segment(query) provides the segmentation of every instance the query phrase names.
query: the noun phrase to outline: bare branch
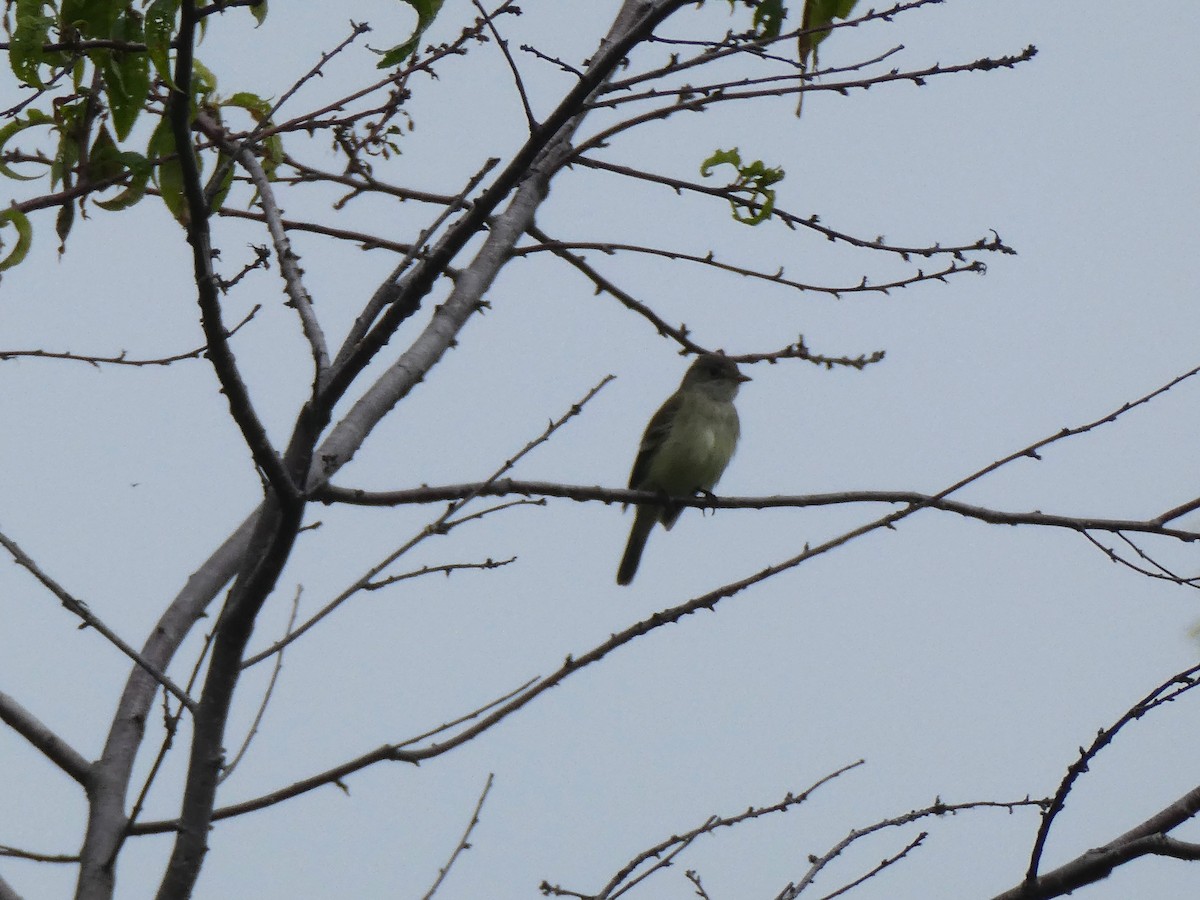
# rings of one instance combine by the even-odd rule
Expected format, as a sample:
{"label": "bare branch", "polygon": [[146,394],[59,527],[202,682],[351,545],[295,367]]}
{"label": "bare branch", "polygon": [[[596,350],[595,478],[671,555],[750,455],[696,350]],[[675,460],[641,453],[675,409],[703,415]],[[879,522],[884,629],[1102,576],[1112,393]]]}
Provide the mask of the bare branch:
{"label": "bare branch", "polygon": [[[698,353],[707,352],[705,348],[691,339],[689,331],[685,325],[671,326],[648,305],[638,300],[611,281],[590,265],[579,255],[556,246],[560,242],[552,241],[539,227],[531,226],[528,232],[543,243],[549,252],[562,259],[580,272],[595,285],[597,292],[608,293],[624,306],[649,321],[656,329],[658,333],[675,341],[687,352]],[[861,369],[866,365],[883,360],[883,351],[878,351],[868,356],[838,358],[812,354],[807,350],[802,338],[782,350],[766,354],[738,355],[736,360],[750,362],[770,359],[799,358],[825,367],[848,366]]]}
{"label": "bare branch", "polygon": [[0,532],[0,544],[12,555],[15,562],[27,570],[48,590],[57,597],[65,608],[83,621],[85,626],[91,627],[150,675],[159,684],[168,690],[190,710],[195,711],[195,702],[164,673],[158,670],[136,650],[122,639],[90,610],[87,604],[72,595],[39,567],[13,540]]}
{"label": "bare branch", "polygon": [[[765,48],[778,43],[795,41],[802,34],[808,34],[802,28],[782,33],[772,38],[758,35],[728,35],[722,42],[700,41],[684,41],[656,36],[647,43],[700,46],[703,50],[691,59],[672,58],[668,64],[621,80],[615,80],[605,87],[604,93],[628,90],[637,85],[723,59],[736,54],[750,54],[759,56]],[[852,28],[874,20],[891,21],[897,16],[927,5],[941,3],[945,0],[912,0],[912,2],[897,3],[888,9],[880,10],[871,9],[858,18],[829,23],[828,28]],[[791,66],[799,68],[798,60],[785,60]],[[868,61],[857,66],[867,65],[872,61]],[[818,71],[812,75],[825,74]]]}
{"label": "bare branch", "polygon": [[490,158],[469,180],[457,197],[445,207],[428,227],[423,230],[401,261],[375,292],[366,306],[356,319],[339,352],[335,365],[339,369],[343,368],[359,349],[384,308],[394,301],[398,281],[414,260],[427,261],[426,243],[452,214],[468,207],[466,199],[499,162],[499,158]]}
{"label": "bare branch", "polygon": [[1169,818],[1183,821],[1200,811],[1200,788],[1196,788],[1182,797],[1174,804],[1125,835],[1101,847],[1092,849],[1053,871],[1040,875],[1034,882],[1024,881],[1016,887],[995,896],[992,900],[1045,900],[1070,894],[1079,888],[1107,878],[1117,867],[1140,857],[1150,855],[1190,860],[1200,859],[1200,845],[1171,839],[1159,825],[1160,817],[1169,812]]}
{"label": "bare branch", "polygon": [[[790,228],[799,227],[810,229],[820,234],[831,242],[843,242],[852,246],[894,254],[906,261],[914,256],[927,258],[947,254],[964,261],[966,253],[983,252],[996,252],[1012,256],[1017,252],[1004,243],[994,231],[990,238],[979,238],[975,243],[944,246],[937,244],[925,247],[894,245],[887,242],[881,237],[873,240],[867,240],[824,226],[816,214],[804,217],[786,211],[777,206],[772,209],[772,218],[777,218]],[[580,157],[571,161],[571,165],[580,165],[666,186],[677,192],[687,191],[715,197],[727,202],[736,203],[752,213],[761,211],[761,204],[731,192],[728,187],[716,187],[662,175],[604,161],[591,157]]]}
{"label": "bare branch", "polygon": [[[781,800],[769,805],[751,808],[732,816],[711,816],[699,826],[679,835],[674,835],[640,853],[623,866],[595,896],[599,898],[615,898],[646,878],[651,874],[669,865],[676,855],[703,835],[710,834],[721,828],[731,828],[748,821],[772,814],[786,812],[805,802],[820,788],[848,772],[864,764],[864,759],[843,766],[822,777],[808,787],[794,794],[790,792]],[[653,858],[656,862],[635,877],[635,873]],[[545,893],[554,893],[544,881],[541,889]]]}
{"label": "bare branch", "polygon": [[[368,193],[378,193],[404,201],[412,200],[442,206],[461,204],[465,207],[470,203],[461,192],[456,195],[438,193],[393,185],[379,180],[371,172],[359,171],[345,174],[322,170],[297,160],[285,153],[282,164],[297,171],[296,176],[285,176],[277,172],[276,181],[280,183],[301,184],[315,183],[320,184],[339,184],[350,188],[350,197]],[[347,201],[343,200],[334,205],[334,209],[342,209]]]}
{"label": "bare branch", "polygon": [[[1148,533],[1188,542],[1200,540],[1200,531],[1166,528],[1155,520],[1107,519],[1049,514],[1038,511],[1009,512],[953,500],[940,494],[928,494],[910,491],[846,491],[818,494],[739,497],[700,496],[672,498],[681,507],[708,509],[800,508],[868,503],[898,504],[942,510],[997,525],[1028,525],[1062,528],[1085,533],[1090,531]],[[439,502],[470,496],[504,496],[512,494],[566,498],[580,502],[597,501],[605,503],[640,504],[662,503],[661,496],[652,492],[548,482],[500,479],[492,482],[480,482],[376,492],[327,485],[315,494],[313,499],[327,503],[344,503],[369,506],[390,506]]]}
{"label": "bare branch", "polygon": [[[292,632],[266,649],[246,659],[241,666],[248,668],[276,653],[300,637],[361,590],[369,589],[377,575],[420,543],[431,536],[444,534],[455,525],[451,518],[471,500],[485,493],[485,489],[513,467],[520,459],[549,439],[556,431],[581,412],[582,408],[614,377],[608,375],[557,420],[552,420],[542,434],[532,440],[512,457],[504,462],[489,478],[480,483],[480,490],[455,497],[444,512],[401,546],[389,554]],[[401,577],[383,582],[389,583]]]}
{"label": "bare branch", "polygon": [[47,863],[73,864],[78,863],[79,859],[78,855],[60,854],[49,854],[26,850],[6,845],[0,845],[0,857],[7,857]]}
{"label": "bare branch", "polygon": [[199,21],[193,0],[184,0],[181,6],[181,23],[175,61],[175,82],[179,89],[171,91],[167,112],[182,176],[182,185],[188,216],[186,231],[192,248],[193,270],[201,321],[208,348],[208,355],[229,404],[231,415],[241,431],[256,464],[279,497],[293,503],[299,492],[275,450],[255,410],[227,340],[218,293],[218,282],[212,267],[213,254],[209,224],[210,215],[191,138],[191,85],[194,48],[192,42]]}
{"label": "bare branch", "polygon": [[[280,220],[283,228],[287,231],[299,231],[317,234],[342,240],[359,243],[362,250],[385,249],[403,255],[413,252],[414,245],[387,240],[371,234],[285,218]],[[222,207],[215,212],[222,217],[238,218],[265,223],[266,217],[263,213],[241,210],[229,207]],[[457,270],[448,266],[445,273],[452,280],[457,276]]]}
{"label": "bare branch", "polygon": [[[207,350],[207,346],[201,346],[190,351],[165,357],[130,359],[124,350],[119,355],[106,357],[40,350],[18,350],[8,351],[0,350],[0,360],[19,358],[36,358],[66,360],[87,363],[97,368],[103,365],[121,365],[137,367],[154,366],[164,366],[184,360],[201,358]],[[260,311],[262,305],[256,305],[240,322],[227,332],[227,336],[233,336]]]}
{"label": "bare branch", "polygon": [[914,850],[921,845],[928,836],[928,832],[921,832],[898,852],[882,860],[876,865],[859,877],[849,882],[842,887],[824,896],[821,900],[830,900],[848,893],[852,890],[908,856]]}
{"label": "bare branch", "polygon": [[531,134],[538,126],[538,122],[533,114],[521,74],[508,48],[508,42],[503,39],[495,25],[493,14],[489,14],[479,0],[472,0],[473,5],[478,9],[489,30],[502,53],[513,76],[514,84],[518,93],[527,121],[528,127]]}
{"label": "bare branch", "polygon": [[419,569],[363,584],[362,589],[366,591],[372,591],[381,589],[401,581],[409,580],[431,574],[440,573],[448,576],[454,571],[475,569],[480,570],[494,569],[508,565],[518,558],[514,556],[503,560],[494,560],[490,558],[482,562],[472,563],[459,563],[424,566]]}
{"label": "bare branch", "polygon": [[1085,750],[1081,750],[1079,758],[1072,763],[1048,807],[1044,810],[1041,823],[1035,840],[1026,874],[1026,884],[1038,881],[1038,870],[1050,830],[1057,816],[1065,806],[1066,800],[1076,781],[1089,770],[1091,762],[1125,727],[1159,706],[1171,701],[1200,684],[1200,665],[1196,665],[1176,674],[1158,686],[1127,710],[1112,726],[1100,730],[1091,745]]}
{"label": "bare branch", "polygon": [[[402,759],[395,754],[403,752],[403,748],[438,735],[484,714],[488,711],[510,700],[535,683],[537,679],[531,679],[518,687],[472,711],[400,743],[385,745],[335,768],[295,783],[266,795],[216,810],[213,815],[214,821],[233,817],[268,807],[324,786],[332,784],[341,786],[341,779],[355,772],[381,761]],[[171,832],[177,829],[178,823],[174,821],[141,823],[130,827],[130,834],[149,834]]]}
{"label": "bare branch", "polygon": [[1116,536],[1134,550],[1137,555],[1148,563],[1149,567],[1139,565],[1127,559],[1086,532],[1083,536],[1113,562],[1126,567],[1149,578],[1168,581],[1185,587],[1200,588],[1200,576],[1188,578],[1176,574],[1160,563],[1150,557],[1125,534],[1119,532]]}
{"label": "bare branch", "polygon": [[553,241],[531,246],[515,248],[513,256],[528,256],[535,253],[592,249],[610,256],[622,251],[661,257],[672,260],[692,262],[733,274],[778,284],[801,291],[824,293],[839,299],[843,294],[866,293],[889,293],[893,290],[932,280],[944,281],[947,277],[964,272],[982,273],[985,269],[983,262],[975,261],[964,264],[954,261],[940,271],[928,273],[918,269],[915,275],[889,282],[870,283],[865,275],[858,284],[837,287],[801,282],[785,277],[783,266],[773,273],[718,261],[711,252],[701,255],[662,248],[611,242]]}
{"label": "bare branch", "polygon": [[974,61],[946,66],[935,65],[919,70],[894,70],[878,75],[832,83],[806,83],[802,75],[779,76],[777,80],[786,82],[778,87],[757,89],[718,89],[707,95],[700,94],[632,116],[600,131],[591,137],[579,143],[575,149],[575,158],[592,150],[607,146],[612,138],[624,132],[646,123],[665,119],[680,112],[701,112],[718,103],[794,95],[817,91],[845,94],[855,89],[868,89],[873,86],[898,81],[909,81],[920,86],[932,77],[968,72],[989,71],[1001,68],[1012,68],[1033,58],[1038,51],[1031,44],[1018,54],[995,58],[982,58]]}
{"label": "bare branch", "polygon": [[[218,783],[222,783],[228,779],[246,753],[261,724],[267,707],[273,695],[282,666],[284,655],[282,650],[276,657],[272,672],[255,716],[239,749],[225,766],[218,779]],[[298,586],[293,598],[291,611],[285,630],[285,637],[291,633],[297,619],[301,590]]]}
{"label": "bare branch", "polygon": [[[903,826],[931,817],[940,817],[970,810],[985,809],[1000,809],[1010,812],[1020,808],[1045,806],[1046,800],[1034,800],[1027,798],[1015,801],[977,801],[954,804],[945,804],[939,798],[933,805],[920,809],[916,809],[902,815],[882,820],[866,827],[851,830],[848,835],[819,857],[813,858],[810,868],[798,882],[790,883],[778,894],[776,900],[793,900],[813,883],[817,875],[831,862],[857,841],[882,830]],[[894,858],[902,858],[909,851],[905,850]],[[921,843],[919,838],[912,846]]]}
{"label": "bare branch", "polygon": [[0,691],[0,719],[24,737],[48,759],[81,785],[86,787],[92,764],[15,699],[6,693]]}
{"label": "bare branch", "polygon": [[470,848],[470,837],[475,827],[479,824],[481,811],[494,780],[494,773],[489,773],[483,789],[476,804],[468,824],[445,866],[439,869],[438,875],[430,889],[424,894],[422,900],[430,900],[436,893],[460,855]]}
{"label": "bare branch", "polygon": [[247,172],[255,186],[268,230],[271,236],[289,304],[295,309],[300,319],[303,332],[312,352],[314,364],[314,392],[318,390],[329,369],[330,359],[325,337],[314,311],[312,300],[304,284],[298,263],[299,257],[294,253],[282,222],[282,214],[275,200],[274,190],[259,161],[247,147],[228,144],[219,125],[202,114],[196,120],[210,138],[226,145],[230,154]]}

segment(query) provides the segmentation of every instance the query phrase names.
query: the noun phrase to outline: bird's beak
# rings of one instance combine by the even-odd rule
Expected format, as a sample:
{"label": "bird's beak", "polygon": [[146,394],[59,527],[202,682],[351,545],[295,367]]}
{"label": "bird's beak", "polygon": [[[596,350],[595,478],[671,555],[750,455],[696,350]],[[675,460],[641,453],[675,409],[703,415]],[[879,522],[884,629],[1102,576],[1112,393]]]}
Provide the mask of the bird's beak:
{"label": "bird's beak", "polygon": [[748,382],[753,380],[752,378],[740,372],[737,375],[736,379],[739,383],[743,383]]}

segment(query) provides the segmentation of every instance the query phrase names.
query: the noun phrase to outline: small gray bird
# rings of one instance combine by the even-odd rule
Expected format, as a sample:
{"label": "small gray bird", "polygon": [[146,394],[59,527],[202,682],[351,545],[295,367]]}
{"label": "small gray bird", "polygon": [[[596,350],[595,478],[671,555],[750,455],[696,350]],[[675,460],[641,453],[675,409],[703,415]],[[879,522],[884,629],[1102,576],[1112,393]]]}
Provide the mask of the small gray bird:
{"label": "small gray bird", "polygon": [[[735,452],[740,430],[739,420],[733,402],[741,383],[752,380],[741,373],[734,362],[719,354],[701,354],[685,373],[679,388],[652,417],[642,438],[629,480],[629,489],[657,492],[668,497],[686,497],[712,491]],[[668,531],[680,515],[682,507],[666,503],[662,505],[639,505],[617,576],[617,584],[628,585],[636,573],[645,544],[655,523],[660,521]]]}

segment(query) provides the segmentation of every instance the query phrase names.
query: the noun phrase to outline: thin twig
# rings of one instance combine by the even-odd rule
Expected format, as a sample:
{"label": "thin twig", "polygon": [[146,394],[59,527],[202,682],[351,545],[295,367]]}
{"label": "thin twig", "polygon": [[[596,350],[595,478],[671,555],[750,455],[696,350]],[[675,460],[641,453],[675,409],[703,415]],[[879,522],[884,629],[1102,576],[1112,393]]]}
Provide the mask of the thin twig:
{"label": "thin twig", "polygon": [[[76,361],[86,363],[98,368],[102,365],[121,365],[137,367],[154,366],[164,366],[184,360],[202,358],[208,346],[201,346],[190,351],[160,358],[140,359],[129,359],[125,350],[116,356],[96,356],[40,350],[0,350],[0,360],[19,358],[37,358]],[[235,326],[227,331],[227,336],[233,336],[260,311],[262,305],[255,305],[251,311]]]}
{"label": "thin twig", "polygon": [[1025,877],[1027,883],[1037,882],[1039,867],[1049,833],[1056,818],[1065,806],[1066,800],[1076,781],[1085,773],[1096,756],[1129,724],[1139,719],[1148,712],[1170,701],[1200,685],[1200,664],[1177,673],[1156,687],[1131,707],[1112,726],[1100,730],[1090,746],[1085,750],[1081,749],[1079,757],[1069,768],[1043,815],[1034,843]]}
{"label": "thin twig", "polygon": [[483,789],[475,806],[468,824],[447,862],[439,871],[434,883],[423,896],[422,900],[430,900],[435,894],[449,873],[452,867],[461,854],[470,848],[470,837],[475,827],[479,824],[481,811],[494,781],[494,773],[489,773]]}
{"label": "thin twig", "polygon": [[381,589],[401,581],[408,580],[431,574],[440,573],[444,574],[448,577],[454,571],[474,569],[483,570],[498,568],[512,563],[518,558],[514,556],[503,560],[494,560],[490,558],[482,562],[474,563],[464,563],[444,564],[432,566],[424,566],[419,569],[393,576],[377,581],[365,583],[361,588],[365,591],[372,591]]}
{"label": "thin twig", "polygon": [[[280,272],[289,301],[299,317],[304,335],[311,349],[314,365],[314,392],[318,390],[328,372],[330,361],[328,348],[324,333],[316,317],[311,297],[304,285],[298,257],[293,250],[282,221],[282,213],[275,200],[274,190],[259,161],[245,145],[231,148],[231,154],[249,175],[258,193],[258,199],[273,243]],[[219,125],[200,115],[196,121],[207,123],[206,133],[212,137],[223,138]]]}
{"label": "thin twig", "polygon": [[357,317],[340,350],[334,364],[335,369],[341,370],[354,355],[384,309],[388,304],[394,302],[398,288],[397,283],[410,264],[419,257],[423,260],[427,242],[453,213],[467,208],[466,199],[499,162],[499,158],[489,158],[483,165],[468,181],[452,203],[447,204],[430,225],[423,230],[400,262],[375,292],[361,313]]}
{"label": "thin twig", "polygon": [[[214,810],[213,821],[234,817],[275,805],[318,788],[332,784],[341,786],[341,779],[382,760],[395,759],[404,748],[429,739],[478,717],[515,697],[537,682],[535,677],[510,691],[467,713],[399,743],[386,745],[339,766],[297,782],[263,796]],[[175,831],[179,824],[175,821],[160,821],[139,824],[131,829],[131,834],[149,834]]]}
{"label": "thin twig", "polygon": [[472,0],[473,5],[478,9],[493,37],[504,57],[511,72],[527,120],[528,128],[531,133],[538,127],[538,123],[533,114],[522,77],[509,50],[507,41],[503,39],[495,25],[492,15],[487,12],[480,0]]}
{"label": "thin twig", "polygon": [[[219,784],[227,780],[236,768],[247,751],[260,726],[273,693],[283,664],[284,654],[282,650],[276,657],[269,681],[253,720],[241,745],[231,761],[225,765],[218,779]],[[289,619],[285,628],[285,637],[290,634],[296,622],[302,589],[298,586],[294,595]]]}
{"label": "thin twig", "polygon": [[78,854],[50,854],[31,851],[7,845],[0,845],[0,857],[8,857],[48,863],[74,864],[79,862],[80,858]]}
{"label": "thin twig", "polygon": [[614,377],[610,375],[604,378],[557,420],[551,421],[542,434],[528,443],[516,454],[505,462],[486,480],[479,483],[480,490],[466,493],[453,499],[443,513],[397,549],[392,552],[334,598],[288,636],[260,652],[244,660],[242,668],[249,668],[282,649],[305,633],[334,611],[353,595],[363,589],[382,571],[418,544],[433,535],[443,534],[451,525],[451,519],[464,505],[483,493],[487,485],[492,484],[527,454],[550,438],[552,434],[581,412],[582,408]]}
{"label": "thin twig", "polygon": [[811,857],[811,866],[799,881],[788,885],[777,895],[776,900],[792,900],[813,883],[817,875],[831,862],[857,841],[882,830],[907,825],[925,818],[939,817],[964,811],[979,809],[1002,809],[1011,812],[1018,808],[1044,806],[1048,801],[1025,798],[1017,801],[977,801],[954,804],[946,804],[938,800],[930,806],[913,810],[899,816],[888,818],[862,828],[854,829],[821,856]]}
{"label": "thin twig", "polygon": [[[815,231],[831,242],[842,242],[854,247],[894,254],[907,262],[912,256],[929,258],[947,254],[964,261],[967,253],[994,252],[1013,256],[1017,251],[1004,243],[993,230],[991,238],[981,238],[972,243],[943,246],[937,243],[926,247],[893,245],[880,237],[870,241],[823,225],[817,214],[804,217],[775,206],[770,215],[790,228],[800,227]],[[590,157],[580,157],[572,161],[572,165],[579,165],[661,185],[677,192],[687,191],[717,198],[727,202],[736,203],[750,213],[761,212],[761,204],[751,199],[732,193],[728,187],[717,187],[659,174]]]}
{"label": "thin twig", "polygon": [[948,277],[963,272],[982,272],[986,268],[980,260],[962,264],[955,260],[942,270],[927,273],[919,269],[915,275],[887,282],[870,283],[865,275],[857,284],[845,286],[832,286],[801,282],[785,277],[783,266],[772,273],[716,260],[712,252],[702,255],[655,247],[609,242],[555,241],[515,249],[513,256],[527,256],[535,253],[594,249],[609,256],[622,251],[661,257],[675,261],[687,261],[745,277],[771,282],[801,291],[824,293],[839,299],[843,294],[866,293],[888,293],[892,290],[905,288],[918,283],[934,280],[943,281]]}
{"label": "thin twig", "polygon": [[164,673],[156,669],[135,649],[127,643],[97,617],[82,600],[77,599],[40,568],[12,539],[0,532],[0,545],[9,551],[16,563],[26,569],[48,590],[57,597],[65,608],[83,621],[86,626],[94,629],[120,651],[144,670],[191,711],[195,712],[195,702]]}

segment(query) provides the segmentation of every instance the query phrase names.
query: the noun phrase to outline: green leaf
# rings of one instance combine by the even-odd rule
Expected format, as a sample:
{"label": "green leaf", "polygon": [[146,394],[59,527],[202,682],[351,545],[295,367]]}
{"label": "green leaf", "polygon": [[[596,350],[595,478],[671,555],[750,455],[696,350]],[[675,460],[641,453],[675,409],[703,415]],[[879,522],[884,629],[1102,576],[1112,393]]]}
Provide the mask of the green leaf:
{"label": "green leaf", "polygon": [[135,205],[144,196],[152,168],[145,157],[137,153],[126,151],[117,155],[125,170],[131,173],[130,183],[120,194],[108,200],[95,201],[95,205],[107,211],[120,211]]}
{"label": "green leaf", "polygon": [[802,32],[798,39],[801,64],[806,66],[811,53],[813,60],[813,66],[817,66],[816,51],[818,46],[831,32],[829,28],[835,18],[844,20],[850,16],[858,0],[806,0],[801,26]]}
{"label": "green leaf", "polygon": [[194,103],[201,104],[206,103],[211,95],[217,90],[217,80],[214,74],[198,59],[193,59],[192,90]]}
{"label": "green leaf", "polygon": [[221,101],[220,106],[241,108],[247,110],[257,123],[261,124],[269,115],[273,105],[268,101],[251,92],[239,92],[226,99]]}
{"label": "green leaf", "polygon": [[84,38],[109,38],[119,15],[127,6],[126,0],[62,0],[60,19],[60,29],[65,32],[76,28]]}
{"label": "green leaf", "polygon": [[[0,154],[2,154],[6,143],[14,136],[20,132],[31,127],[42,125],[54,126],[54,121],[47,115],[38,109],[31,109],[24,119],[17,119],[0,128]],[[17,172],[0,158],[0,175],[16,180],[36,180],[41,175],[23,175]]]}
{"label": "green leaf", "polygon": [[[150,66],[147,54],[138,52],[108,51],[104,56],[102,71],[108,90],[109,107],[118,140],[126,140],[146,102],[150,87]],[[141,15],[131,8],[117,22],[113,31],[113,39],[139,43],[145,39]]]}
{"label": "green leaf", "polygon": [[[251,92],[239,92],[220,102],[220,107],[234,107],[246,110],[258,125],[270,126],[269,115],[272,109],[271,102]],[[265,173],[270,180],[282,160],[283,153],[281,136],[276,133],[267,137],[263,142],[262,164]]]}
{"label": "green leaf", "polygon": [[256,21],[257,25],[261,26],[265,20],[268,12],[268,5],[267,0],[261,0],[256,4],[251,6],[250,10]]}
{"label": "green leaf", "polygon": [[68,201],[60,206],[56,219],[55,228],[56,232],[60,239],[60,243],[58,251],[60,256],[65,252],[65,243],[75,219],[75,207],[74,202]]}
{"label": "green leaf", "polygon": [[[828,37],[831,32],[829,27],[835,18],[845,19],[849,17],[858,0],[806,0],[802,23],[802,30],[798,37],[798,56],[802,72],[808,70],[810,55],[813,69],[818,67],[817,52],[818,45]],[[797,104],[795,113],[798,119],[801,115],[804,94],[800,92],[797,97]]]}
{"label": "green leaf", "polygon": [[163,201],[177,221],[186,225],[189,219],[183,188],[183,178],[180,164],[176,156],[176,146],[169,122],[164,117],[159,123],[149,141],[147,154],[150,160],[163,160],[154,164],[154,177]]}
{"label": "green leaf", "polygon": [[737,221],[749,225],[757,225],[769,218],[773,212],[776,194],[771,186],[783,180],[785,173],[781,167],[768,167],[761,159],[745,165],[742,161],[737,147],[730,150],[717,150],[701,164],[700,170],[702,177],[709,177],[716,166],[733,165],[738,177],[727,187],[733,218]]}
{"label": "green leaf", "polygon": [[443,0],[402,0],[416,11],[418,18],[417,24],[410,38],[401,44],[382,52],[382,57],[376,68],[389,68],[399,64],[415,51],[424,32],[432,23],[443,5]]}
{"label": "green leaf", "polygon": [[10,66],[20,82],[39,89],[43,86],[38,68],[47,60],[42,46],[49,41],[49,30],[55,23],[54,17],[44,13],[45,0],[17,0],[15,7],[16,18],[9,50]]}
{"label": "green leaf", "polygon": [[719,165],[726,164],[730,164],[740,169],[741,163],[740,152],[736,147],[731,150],[717,150],[706,160],[702,163],[700,171],[702,177],[710,177],[712,169]]}
{"label": "green leaf", "polygon": [[230,192],[234,182],[234,166],[226,164],[230,158],[221,153],[218,157],[218,167],[224,167],[217,170],[223,175],[211,202],[211,208],[216,209],[221,207]]}
{"label": "green leaf", "polygon": [[67,174],[75,168],[79,161],[81,154],[80,135],[82,131],[81,122],[87,114],[87,98],[81,98],[71,103],[58,105],[55,110],[55,121],[59,136],[59,143],[50,170],[52,186],[64,181]]}
{"label": "green leaf", "polygon": [[107,127],[103,126],[99,130],[88,154],[88,176],[93,181],[100,181],[115,177],[125,172],[125,167],[121,159],[121,155],[111,133]]}
{"label": "green leaf", "polygon": [[[4,271],[17,265],[22,262],[31,247],[32,239],[32,228],[27,216],[15,206],[0,213],[0,234],[3,234],[4,227],[10,224],[15,228],[17,235],[16,241],[11,252],[0,261],[0,271]],[[0,238],[0,248],[4,241]]]}
{"label": "green leaf", "polygon": [[170,88],[175,89],[169,56],[169,46],[175,30],[175,21],[180,5],[180,0],[155,0],[146,12],[145,27],[145,39],[148,49],[148,55],[159,78]]}
{"label": "green leaf", "polygon": [[262,161],[264,172],[269,180],[274,180],[274,174],[283,160],[283,147],[281,134],[274,134],[267,137],[263,144],[264,153]]}
{"label": "green leaf", "polygon": [[787,9],[783,4],[782,0],[762,0],[755,9],[752,20],[756,33],[765,38],[773,38],[779,36],[782,26],[787,14]]}

